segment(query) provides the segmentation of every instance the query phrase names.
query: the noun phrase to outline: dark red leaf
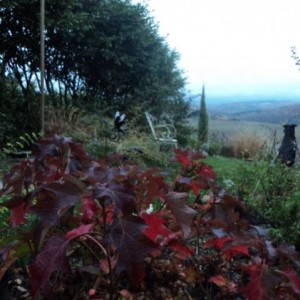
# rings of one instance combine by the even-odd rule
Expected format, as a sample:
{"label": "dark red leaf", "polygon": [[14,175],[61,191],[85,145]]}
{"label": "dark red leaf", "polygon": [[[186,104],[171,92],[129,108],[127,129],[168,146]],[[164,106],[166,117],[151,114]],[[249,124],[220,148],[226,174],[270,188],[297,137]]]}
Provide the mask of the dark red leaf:
{"label": "dark red leaf", "polygon": [[94,197],[98,199],[110,200],[111,202],[115,204],[117,208],[121,210],[123,214],[130,214],[134,212],[135,212],[135,198],[133,193],[132,190],[127,188],[120,184],[102,184],[96,187],[96,188]]}
{"label": "dark red leaf", "polygon": [[223,249],[223,253],[227,260],[229,260],[233,258],[234,256],[239,255],[250,256],[249,254],[249,250],[247,245],[234,245],[229,247],[224,250]]}
{"label": "dark red leaf", "polygon": [[89,183],[93,185],[97,183],[101,183],[102,184],[107,183],[111,183],[118,173],[118,169],[114,168],[109,168],[106,166],[100,166],[98,163],[94,162],[85,172],[84,180]]}
{"label": "dark red leaf", "polygon": [[202,164],[198,171],[198,174],[200,174],[207,177],[211,179],[215,179],[216,177],[216,176],[212,168],[212,167],[209,166],[205,164]]}
{"label": "dark red leaf", "polygon": [[263,274],[265,269],[265,265],[262,263],[263,264],[252,265],[245,267],[245,269],[250,276],[250,280],[246,287],[242,290],[249,300],[265,300],[267,296],[267,290],[265,286],[264,285],[263,278]]}
{"label": "dark red leaf", "polygon": [[184,237],[187,238],[190,234],[192,231],[192,223],[196,214],[196,211],[187,205],[188,194],[186,193],[169,192],[166,196],[166,202],[169,208],[175,216],[177,220],[181,227]]}
{"label": "dark red leaf", "polygon": [[244,203],[237,198],[236,198],[229,194],[225,193],[222,197],[220,204],[222,205],[223,209],[228,211],[234,209],[238,208],[239,209],[243,212],[246,212],[247,210],[247,209]]}
{"label": "dark red leaf", "polygon": [[177,154],[176,157],[178,161],[182,164],[184,168],[187,168],[191,163],[190,159],[187,157],[183,155]]}
{"label": "dark red leaf", "polygon": [[104,238],[104,244],[114,246],[117,250],[117,257],[116,272],[120,273],[124,271],[131,277],[131,279],[139,285],[143,277],[143,261],[145,256],[155,251],[158,249],[157,245],[146,236],[144,232],[148,226],[143,219],[137,216],[127,215],[127,216],[115,218],[113,223],[110,227]]}
{"label": "dark red leaf", "polygon": [[53,236],[47,241],[45,248],[42,252],[38,254],[34,263],[29,266],[30,279],[32,288],[32,294],[33,300],[37,300],[40,299],[40,291],[42,290],[46,297],[54,299],[55,298],[51,290],[49,279],[52,273],[56,271],[61,271],[64,273],[68,273],[70,270],[69,264],[66,257],[66,253],[69,242],[65,237]]}
{"label": "dark red leaf", "polygon": [[157,242],[163,238],[163,237],[167,237],[170,233],[170,232],[165,225],[165,219],[158,213],[148,214],[144,212],[141,216],[145,221],[148,226],[145,230],[144,233],[147,237],[149,237],[152,241]]}
{"label": "dark red leaf", "polygon": [[13,227],[15,227],[19,225],[19,224],[26,223],[27,221],[25,217],[28,208],[27,207],[27,203],[29,202],[29,198],[21,196],[15,195],[9,200],[3,203],[0,204],[10,209],[10,218],[9,218]]}
{"label": "dark red leaf", "polygon": [[221,250],[224,246],[226,243],[231,242],[234,240],[233,237],[225,236],[224,237],[218,238],[214,238],[206,241],[205,246],[207,248],[215,247],[219,250]]}
{"label": "dark red leaf", "polygon": [[42,139],[38,141],[33,145],[32,152],[33,155],[37,161],[41,161],[45,159],[46,156],[54,157],[59,155],[60,154],[60,150],[58,145],[57,144],[57,140],[55,137],[53,138]]}
{"label": "dark red leaf", "polygon": [[200,191],[200,186],[199,186],[197,181],[196,180],[192,180],[191,183],[191,187],[193,192],[195,196],[198,196]]}
{"label": "dark red leaf", "polygon": [[241,291],[247,298],[249,300],[261,300],[274,299],[278,299],[278,292],[275,287],[279,285],[282,281],[282,277],[265,263],[264,261],[260,261],[259,263],[252,265],[245,266],[244,269],[249,275],[249,281],[245,288],[242,288]]}
{"label": "dark red leaf", "polygon": [[31,182],[31,171],[29,163],[25,160],[19,163],[14,165],[8,174],[6,174],[3,178],[3,190],[2,194],[10,194],[21,195],[22,192],[24,187],[28,188],[28,184],[26,184],[27,181]]}
{"label": "dark red leaf", "polygon": [[9,218],[11,223],[13,227],[16,227],[20,224],[26,223],[27,221],[25,217],[26,213],[26,204],[27,203],[23,202],[18,205],[19,206],[14,207],[11,211],[10,218]]}
{"label": "dark red leaf", "polygon": [[283,271],[280,271],[278,272],[284,275],[289,279],[292,289],[295,294],[300,296],[300,277],[296,274],[295,270],[290,267]]}
{"label": "dark red leaf", "polygon": [[196,161],[200,159],[205,157],[204,155],[198,152],[195,152],[188,149],[183,150],[181,149],[175,149],[174,152],[175,152],[175,156],[176,160],[180,161],[181,158],[186,165],[188,159],[190,161]]}
{"label": "dark red leaf", "polygon": [[93,228],[94,224],[89,224],[85,225],[82,225],[79,227],[69,231],[66,235],[65,234],[66,239],[70,240],[82,235],[85,234],[89,233],[92,228]]}
{"label": "dark red leaf", "polygon": [[181,259],[187,259],[192,257],[194,253],[195,250],[191,246],[185,245],[179,242],[175,241],[170,244],[169,247],[171,249],[177,253],[177,257]]}
{"label": "dark red leaf", "polygon": [[81,208],[83,216],[83,222],[88,223],[92,221],[97,214],[97,213],[100,209],[93,198],[92,195],[88,195],[90,196],[86,196],[82,197],[82,206]]}
{"label": "dark red leaf", "polygon": [[138,212],[145,210],[156,200],[164,201],[164,197],[169,189],[168,185],[165,181],[163,175],[162,177],[159,169],[151,169],[146,171],[140,174],[134,178],[132,178],[134,183],[133,188],[135,193],[136,201],[136,208]]}
{"label": "dark red leaf", "polygon": [[174,151],[175,153],[175,157],[177,161],[181,163],[184,168],[187,168],[191,163],[191,158],[190,160],[191,154],[190,150],[175,149]]}
{"label": "dark red leaf", "polygon": [[75,205],[87,191],[85,185],[78,180],[74,177],[70,176],[65,176],[63,181],[56,182],[44,185],[37,191],[37,203],[31,209],[31,211],[40,217],[41,221],[44,226],[50,226],[57,225],[60,217],[71,207]]}

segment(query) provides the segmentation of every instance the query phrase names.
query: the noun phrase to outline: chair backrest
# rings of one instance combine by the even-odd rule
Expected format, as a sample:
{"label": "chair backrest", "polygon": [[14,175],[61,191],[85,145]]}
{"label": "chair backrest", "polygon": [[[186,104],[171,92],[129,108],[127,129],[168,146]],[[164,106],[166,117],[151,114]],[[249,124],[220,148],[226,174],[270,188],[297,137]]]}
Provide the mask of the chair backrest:
{"label": "chair backrest", "polygon": [[152,134],[155,139],[157,139],[157,137],[154,126],[154,122],[155,120],[153,116],[147,112],[145,112],[145,115],[148,122],[148,124],[150,128]]}

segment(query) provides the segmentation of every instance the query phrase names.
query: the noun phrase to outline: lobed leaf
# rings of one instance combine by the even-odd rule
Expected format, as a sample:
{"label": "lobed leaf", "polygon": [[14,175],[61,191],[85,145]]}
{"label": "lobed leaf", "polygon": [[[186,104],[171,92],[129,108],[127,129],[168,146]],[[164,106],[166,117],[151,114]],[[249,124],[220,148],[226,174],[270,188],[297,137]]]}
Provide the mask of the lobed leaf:
{"label": "lobed leaf", "polygon": [[70,272],[70,267],[66,255],[67,248],[69,244],[69,240],[67,238],[59,236],[53,236],[47,242],[43,251],[37,255],[35,262],[29,266],[30,280],[32,288],[32,294],[33,300],[37,300],[40,299],[40,289],[44,293],[46,297],[54,299],[55,297],[51,289],[49,280],[52,273],[56,271],[61,271],[64,273]]}
{"label": "lobed leaf", "polygon": [[97,186],[94,193],[94,197],[98,199],[102,199],[107,200],[107,199],[113,202],[120,211],[124,214],[130,214],[135,212],[135,198],[133,192],[129,189],[120,184],[116,184],[112,183],[113,184],[101,184]]}
{"label": "lobed leaf", "polygon": [[65,238],[69,240],[73,239],[79,236],[89,233],[90,231],[94,226],[94,224],[88,224],[86,225],[82,225],[77,228],[71,230],[65,234]]}
{"label": "lobed leaf", "polygon": [[37,198],[37,202],[31,209],[31,211],[41,218],[41,223],[45,226],[53,226],[59,224],[59,219],[68,209],[76,204],[87,191],[85,185],[78,180],[74,177],[70,176],[65,176],[62,181],[55,182],[44,185],[38,190],[36,192]]}
{"label": "lobed leaf", "polygon": [[166,196],[166,202],[168,207],[172,212],[176,218],[178,222],[181,227],[184,237],[186,238],[191,234],[192,230],[192,225],[194,218],[196,214],[196,211],[187,205],[188,195],[187,193],[186,193],[169,192]]}
{"label": "lobed leaf", "polygon": [[135,282],[139,285],[144,275],[143,266],[143,260],[146,255],[158,250],[157,244],[150,240],[144,233],[147,227],[147,225],[141,217],[130,215],[124,215],[126,216],[116,218],[104,237],[104,243],[108,246],[114,246],[117,250],[117,256],[116,271],[117,273],[126,272],[131,278]]}

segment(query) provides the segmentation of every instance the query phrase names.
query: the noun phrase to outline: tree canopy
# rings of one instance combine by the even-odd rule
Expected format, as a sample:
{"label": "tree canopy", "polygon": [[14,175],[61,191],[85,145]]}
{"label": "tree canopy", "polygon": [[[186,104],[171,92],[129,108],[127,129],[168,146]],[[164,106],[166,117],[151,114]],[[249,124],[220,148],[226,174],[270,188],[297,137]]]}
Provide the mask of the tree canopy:
{"label": "tree canopy", "polygon": [[[162,104],[166,104],[183,96],[184,81],[181,70],[177,68],[178,53],[169,47],[163,37],[158,34],[158,28],[145,5],[139,4],[132,4],[130,0],[107,0],[103,1],[95,0],[52,0],[46,1],[45,12],[45,86],[48,99],[62,100],[80,104],[123,107],[140,106],[161,112]],[[8,1],[0,0],[0,75],[2,79],[8,76],[14,77],[25,97],[31,92],[39,93],[40,88],[39,51],[40,36],[39,27],[40,14],[39,7],[39,0],[28,0]]]}

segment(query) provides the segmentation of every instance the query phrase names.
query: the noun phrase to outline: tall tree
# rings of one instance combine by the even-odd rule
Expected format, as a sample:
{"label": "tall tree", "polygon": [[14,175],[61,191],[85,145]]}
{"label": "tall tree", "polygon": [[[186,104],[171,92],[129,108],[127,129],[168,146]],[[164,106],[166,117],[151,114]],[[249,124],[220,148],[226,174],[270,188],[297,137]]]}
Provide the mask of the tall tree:
{"label": "tall tree", "polygon": [[200,150],[201,145],[208,142],[208,124],[209,120],[208,115],[206,108],[205,93],[205,88],[203,84],[202,91],[200,102],[199,120],[198,123],[198,131],[197,150]]}
{"label": "tall tree", "polygon": [[[164,39],[159,36],[157,26],[150,16],[146,6],[141,4],[132,4],[130,0],[109,0],[105,1],[93,0],[86,1],[78,0],[52,0],[45,3],[45,88],[48,95],[56,95],[65,101],[75,101],[83,103],[96,103],[109,106],[133,106],[142,104],[147,107],[162,107],[162,103],[178,96],[178,91],[184,88],[184,80],[177,66],[178,54],[169,48]],[[40,86],[39,49],[39,0],[30,0],[8,1],[0,0],[0,63],[2,74],[13,73],[18,81],[25,94],[30,86]]]}

